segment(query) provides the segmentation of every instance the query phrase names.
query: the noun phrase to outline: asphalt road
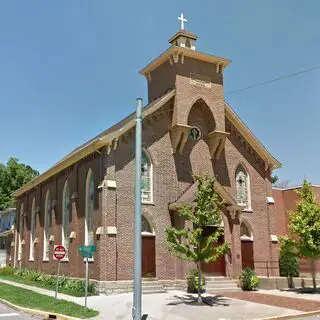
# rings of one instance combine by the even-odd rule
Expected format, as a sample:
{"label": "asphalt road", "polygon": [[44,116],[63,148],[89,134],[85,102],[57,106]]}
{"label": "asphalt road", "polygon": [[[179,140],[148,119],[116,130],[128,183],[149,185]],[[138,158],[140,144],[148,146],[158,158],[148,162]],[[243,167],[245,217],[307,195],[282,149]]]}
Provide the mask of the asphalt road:
{"label": "asphalt road", "polygon": [[35,316],[18,311],[11,308],[4,304],[0,303],[0,320],[15,320],[19,319],[26,320],[42,320],[43,318],[44,317]]}

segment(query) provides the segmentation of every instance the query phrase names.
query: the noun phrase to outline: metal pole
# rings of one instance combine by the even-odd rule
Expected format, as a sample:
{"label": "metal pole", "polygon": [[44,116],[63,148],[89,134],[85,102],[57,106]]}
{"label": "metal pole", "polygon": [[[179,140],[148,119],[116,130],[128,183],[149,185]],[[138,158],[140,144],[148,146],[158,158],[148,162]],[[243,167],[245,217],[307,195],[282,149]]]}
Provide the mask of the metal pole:
{"label": "metal pole", "polygon": [[86,272],[85,287],[85,308],[87,308],[87,302],[88,286],[88,257],[86,257]]}
{"label": "metal pole", "polygon": [[56,283],[56,288],[55,295],[55,299],[57,299],[58,290],[59,278],[60,261],[59,259],[58,262],[57,274]]}
{"label": "metal pole", "polygon": [[142,108],[143,102],[141,98],[137,98],[136,115],[136,127],[135,150],[135,166],[136,164],[135,173],[135,210],[134,233],[134,286],[133,305],[132,314],[133,320],[141,320],[141,253],[141,164],[142,142]]}

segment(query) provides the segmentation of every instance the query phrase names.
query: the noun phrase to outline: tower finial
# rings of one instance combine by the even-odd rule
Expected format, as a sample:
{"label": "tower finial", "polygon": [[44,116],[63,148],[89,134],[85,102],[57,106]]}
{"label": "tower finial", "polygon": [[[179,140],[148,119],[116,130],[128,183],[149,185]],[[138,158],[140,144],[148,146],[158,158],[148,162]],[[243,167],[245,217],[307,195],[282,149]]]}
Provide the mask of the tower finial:
{"label": "tower finial", "polygon": [[182,12],[179,18],[178,16],[178,20],[182,21],[181,22],[181,25],[180,30],[184,30],[184,22],[187,22],[187,19],[185,19],[183,14]]}

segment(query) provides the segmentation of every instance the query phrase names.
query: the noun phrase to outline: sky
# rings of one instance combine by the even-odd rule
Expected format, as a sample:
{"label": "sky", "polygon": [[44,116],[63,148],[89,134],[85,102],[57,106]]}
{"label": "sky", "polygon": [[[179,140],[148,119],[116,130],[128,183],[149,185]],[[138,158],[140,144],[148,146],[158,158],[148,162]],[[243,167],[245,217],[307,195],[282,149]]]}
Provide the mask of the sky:
{"label": "sky", "polygon": [[30,1],[2,0],[0,4],[0,162],[5,163],[11,155],[42,172],[50,167],[74,148],[91,138],[135,110],[136,97],[147,97],[146,80],[137,72],[169,47],[168,40],[179,28],[178,17],[182,11],[188,20],[185,29],[198,35],[197,50],[231,59],[232,63],[224,71],[225,98],[258,138],[284,166],[276,172],[282,182],[292,185],[299,184],[305,178],[320,185],[320,141],[319,137],[320,115],[320,69],[233,94],[229,92],[309,68],[320,66],[320,0],[276,0],[262,1],[258,0],[204,0],[198,1],[172,0],[152,1],[148,0],[128,1],[82,0]]}

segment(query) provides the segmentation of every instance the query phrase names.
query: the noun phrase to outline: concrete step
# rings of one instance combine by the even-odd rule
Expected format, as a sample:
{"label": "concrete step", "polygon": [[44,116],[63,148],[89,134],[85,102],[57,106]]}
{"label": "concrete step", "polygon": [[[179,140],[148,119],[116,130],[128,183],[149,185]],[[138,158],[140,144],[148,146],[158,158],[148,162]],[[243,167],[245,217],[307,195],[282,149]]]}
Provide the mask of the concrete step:
{"label": "concrete step", "polygon": [[242,291],[241,288],[237,287],[225,287],[227,288],[222,288],[216,289],[218,288],[212,289],[210,289],[206,288],[206,293],[211,293],[228,292],[238,292]]}

